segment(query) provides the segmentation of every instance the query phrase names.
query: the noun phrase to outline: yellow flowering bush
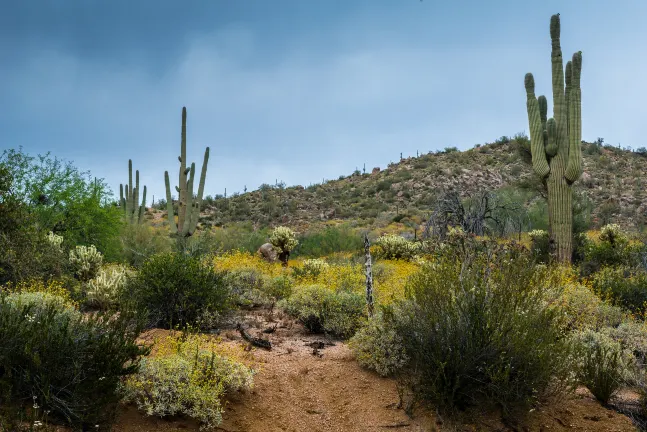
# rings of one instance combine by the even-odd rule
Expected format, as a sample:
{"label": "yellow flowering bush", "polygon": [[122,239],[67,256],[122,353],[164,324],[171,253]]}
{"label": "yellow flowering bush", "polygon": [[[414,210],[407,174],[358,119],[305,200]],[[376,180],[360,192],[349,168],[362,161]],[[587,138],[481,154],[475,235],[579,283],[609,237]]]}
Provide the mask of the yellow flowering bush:
{"label": "yellow flowering bush", "polygon": [[70,291],[65,288],[62,281],[53,279],[45,282],[45,281],[38,279],[33,279],[26,281],[22,281],[14,285],[15,284],[8,283],[3,289],[11,293],[41,293],[60,298],[62,303],[76,308],[78,305],[71,297]]}
{"label": "yellow flowering bush", "polygon": [[218,271],[228,271],[246,269],[255,270],[267,276],[275,277],[284,274],[286,270],[278,263],[272,263],[268,262],[257,255],[253,255],[249,252],[237,251],[233,251],[224,254],[215,256],[213,259],[213,266]]}
{"label": "yellow flowering bush", "polygon": [[223,354],[215,341],[210,341],[203,335],[177,335],[168,337],[154,355],[142,360],[139,372],[125,380],[124,402],[134,402],[138,408],[147,414],[162,417],[182,414],[201,422],[201,430],[215,430],[222,421],[223,404],[222,399],[226,392],[252,388],[255,371],[236,359]]}

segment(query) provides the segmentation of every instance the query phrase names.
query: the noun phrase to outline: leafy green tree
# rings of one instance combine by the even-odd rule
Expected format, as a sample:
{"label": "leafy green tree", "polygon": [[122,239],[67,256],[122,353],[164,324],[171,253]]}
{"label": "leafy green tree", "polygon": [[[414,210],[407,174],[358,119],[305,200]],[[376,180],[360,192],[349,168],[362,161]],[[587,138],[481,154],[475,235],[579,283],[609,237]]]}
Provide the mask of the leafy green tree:
{"label": "leafy green tree", "polygon": [[5,150],[0,157],[0,162],[10,174],[12,178],[12,193],[16,200],[27,207],[39,231],[47,232],[52,231],[63,236],[69,245],[94,245],[109,258],[117,252],[119,227],[121,223],[121,215],[112,198],[112,192],[103,179],[92,178],[89,172],[82,172],[71,163],[52,156],[48,153],[44,155],[30,156],[20,148]]}

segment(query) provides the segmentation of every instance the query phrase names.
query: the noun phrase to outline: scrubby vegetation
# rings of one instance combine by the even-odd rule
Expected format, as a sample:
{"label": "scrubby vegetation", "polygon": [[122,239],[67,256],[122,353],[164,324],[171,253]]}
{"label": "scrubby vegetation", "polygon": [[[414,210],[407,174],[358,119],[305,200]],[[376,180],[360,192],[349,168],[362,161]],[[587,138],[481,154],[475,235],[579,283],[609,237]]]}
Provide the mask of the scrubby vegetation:
{"label": "scrubby vegetation", "polygon": [[[417,405],[430,406],[442,417],[456,416],[473,409],[501,413],[509,424],[520,421],[552,396],[567,396],[584,386],[602,403],[612,408],[625,387],[644,395],[635,419],[647,412],[647,248],[644,188],[631,182],[612,183],[611,169],[621,164],[637,178],[647,172],[647,161],[642,153],[630,154],[597,143],[581,144],[579,89],[581,52],[567,64],[564,89],[561,56],[554,56],[556,104],[570,108],[547,120],[546,98],[534,96],[534,78],[526,76],[530,138],[520,133],[461,153],[456,147],[407,159],[371,174],[361,172],[307,188],[263,185],[257,191],[230,197],[203,197],[209,149],[205,153],[200,178],[186,157],[186,113],[183,109],[178,197],[173,196],[166,172],[167,196],[158,209],[146,208],[146,187],[139,202],[139,172],[133,184],[131,161],[128,181],[117,200],[103,181],[49,155],[33,157],[20,150],[5,150],[0,159],[0,430],[23,430],[53,422],[82,430],[109,430],[120,404],[130,404],[151,417],[187,416],[199,422],[204,430],[215,430],[222,421],[228,394],[252,388],[257,369],[249,354],[255,347],[271,350],[277,315],[327,342],[348,343],[359,365],[397,382],[402,405],[411,413]],[[260,331],[245,329],[247,314],[260,309],[274,325]],[[617,202],[614,188],[632,187],[634,200]],[[559,17],[551,21],[553,49],[559,48]],[[559,124],[571,135],[556,136]]]}

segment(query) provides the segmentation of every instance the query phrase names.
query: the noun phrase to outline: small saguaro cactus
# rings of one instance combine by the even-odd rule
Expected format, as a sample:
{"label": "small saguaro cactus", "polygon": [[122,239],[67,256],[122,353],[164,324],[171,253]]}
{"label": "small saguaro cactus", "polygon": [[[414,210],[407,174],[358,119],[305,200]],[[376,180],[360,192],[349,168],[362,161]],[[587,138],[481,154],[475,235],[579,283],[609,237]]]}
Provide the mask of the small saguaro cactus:
{"label": "small saguaro cactus", "polygon": [[582,51],[573,54],[572,61],[567,62],[564,78],[563,58],[560,43],[560,18],[558,13],[551,17],[550,32],[552,43],[552,63],[553,117],[547,120],[547,101],[544,95],[535,97],[535,84],[533,75],[529,72],[525,77],[525,85],[527,96],[527,110],[529,123],[533,169],[547,184],[550,234],[551,247],[559,262],[571,262],[573,243],[572,227],[573,223],[572,186],[582,173],[581,133],[581,93],[580,82],[582,62]]}
{"label": "small saguaro cactus", "polygon": [[146,187],[144,185],[141,205],[138,204],[139,192],[140,192],[139,171],[136,171],[136,178],[135,185],[133,188],[132,169],[132,160],[129,159],[128,169],[129,171],[129,179],[127,185],[120,184],[120,204],[124,212],[125,219],[129,223],[141,223],[144,221],[144,217],[146,198]]}
{"label": "small saguaro cactus", "polygon": [[209,147],[206,148],[202,167],[197,196],[194,201],[195,163],[191,163],[191,167],[187,169],[186,143],[186,119],[187,115],[186,108],[183,106],[182,113],[181,140],[181,153],[178,158],[180,163],[179,180],[179,186],[174,187],[178,193],[178,200],[177,223],[176,223],[171,193],[169,175],[167,170],[165,173],[166,197],[169,223],[171,235],[176,235],[180,237],[189,237],[194,233],[198,222],[203,196],[209,153]]}

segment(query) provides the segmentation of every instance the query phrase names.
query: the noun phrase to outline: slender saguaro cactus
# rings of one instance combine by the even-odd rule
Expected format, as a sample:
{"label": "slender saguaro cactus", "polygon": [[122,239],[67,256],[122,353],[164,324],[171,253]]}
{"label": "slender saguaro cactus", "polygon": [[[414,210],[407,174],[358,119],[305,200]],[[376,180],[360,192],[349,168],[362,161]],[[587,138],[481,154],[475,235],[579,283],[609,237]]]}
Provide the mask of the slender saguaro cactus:
{"label": "slender saguaro cactus", "polygon": [[369,317],[373,316],[374,310],[373,286],[372,267],[372,260],[370,252],[370,245],[368,237],[368,234],[365,234],[364,240],[365,258],[365,264],[366,286],[366,298],[368,313]]}
{"label": "slender saguaro cactus", "polygon": [[165,178],[167,205],[169,223],[171,235],[177,235],[180,237],[188,237],[192,235],[197,227],[203,196],[209,153],[209,147],[206,148],[200,178],[197,195],[194,200],[195,163],[191,163],[190,168],[187,168],[186,143],[186,119],[187,115],[186,108],[183,106],[182,113],[181,142],[181,153],[178,158],[180,163],[179,180],[179,186],[174,187],[178,193],[178,203],[177,222],[176,224],[171,193],[169,176],[168,171],[165,171]]}
{"label": "slender saguaro cactus", "polygon": [[129,159],[128,169],[129,171],[129,177],[127,185],[120,184],[120,203],[123,210],[125,218],[128,223],[144,223],[144,217],[146,198],[146,186],[144,186],[141,205],[138,204],[140,186],[139,177],[139,170],[136,171],[136,182],[133,188],[132,171],[132,160]]}
{"label": "slender saguaro cactus", "polygon": [[558,262],[570,262],[573,248],[572,227],[573,223],[572,194],[572,186],[582,173],[581,134],[581,93],[580,82],[582,62],[582,51],[573,54],[572,61],[567,62],[564,76],[562,53],[560,43],[560,17],[557,13],[551,17],[550,32],[552,43],[552,64],[553,116],[547,120],[547,101],[545,96],[535,97],[535,83],[532,73],[526,74],[525,81],[533,170],[547,183],[550,235],[551,243]]}

